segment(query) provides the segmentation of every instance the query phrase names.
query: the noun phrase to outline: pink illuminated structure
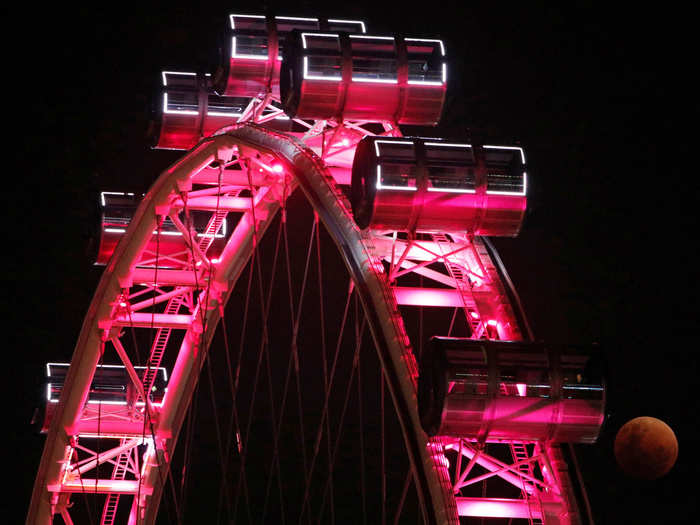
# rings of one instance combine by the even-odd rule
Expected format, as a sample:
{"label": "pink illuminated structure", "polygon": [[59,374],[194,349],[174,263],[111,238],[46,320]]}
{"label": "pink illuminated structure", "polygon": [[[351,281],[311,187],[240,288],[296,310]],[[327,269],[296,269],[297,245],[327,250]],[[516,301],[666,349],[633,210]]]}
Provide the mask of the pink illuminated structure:
{"label": "pink illuminated structure", "polygon": [[[188,458],[173,459],[195,433],[195,395],[202,372],[228,379],[232,413],[227,441],[220,438],[220,502],[226,504],[224,520],[280,522],[286,508],[288,522],[334,522],[346,511],[359,523],[416,522],[457,525],[472,517],[541,525],[580,525],[589,510],[571,443],[593,443],[602,423],[605,389],[580,350],[535,343],[515,290],[488,236],[514,236],[519,232],[527,203],[526,158],[521,147],[468,144],[436,138],[404,138],[399,124],[436,125],[443,108],[448,73],[442,40],[366,36],[362,21],[231,14],[222,67],[213,75],[164,71],[157,106],[155,147],[190,150],[158,177],[143,197],[121,192],[103,192],[98,263],[106,266],[83,323],[69,366],[52,364],[48,367],[46,441],[27,517],[27,524],[95,522],[90,510],[100,506],[99,524],[154,525],[163,499],[188,478]],[[237,313],[223,325],[258,339],[234,343],[240,354],[214,334],[230,303]],[[208,361],[220,350],[226,358],[240,357],[225,371]],[[356,433],[343,428],[346,406],[357,410]],[[289,241],[307,226],[311,232],[307,247]],[[340,501],[348,486],[363,488],[356,501]],[[255,407],[258,383],[266,385],[269,398]],[[201,521],[201,516],[176,514],[170,521]],[[285,440],[280,429],[292,428],[299,434]],[[284,468],[298,459],[299,467],[291,476]],[[336,457],[353,453],[352,461],[336,462]],[[336,344],[325,343],[330,333],[339,334]],[[263,422],[264,432],[256,435],[254,422]],[[279,80],[286,112],[279,107]],[[302,335],[318,334],[310,345]],[[422,349],[422,372],[416,364]]]}
{"label": "pink illuminated structure", "polygon": [[[100,198],[102,213],[99,242],[95,262],[98,266],[108,264],[117,245],[126,232],[141,199],[132,193],[114,192],[102,192]],[[144,249],[144,255],[159,256],[158,266],[168,267],[174,264],[180,264],[190,256],[189,231],[179,219],[167,216],[160,225],[151,241]],[[217,232],[207,231],[207,216],[199,210],[214,205],[217,197],[211,197],[205,192],[193,195],[187,205],[192,212],[192,226],[194,230],[194,238],[198,241],[207,237],[211,239],[209,250],[210,257],[216,257],[224,247],[227,230],[227,221],[223,219]],[[220,208],[227,211],[238,211],[247,210],[250,206],[250,199],[227,197],[218,199]],[[184,206],[184,202],[174,203],[179,210]]]}
{"label": "pink illuminated structure", "polygon": [[[153,111],[153,128],[151,132],[153,139],[153,147],[159,149],[187,150],[194,146],[203,137],[208,136],[224,126],[232,124],[244,117],[251,103],[251,97],[220,97],[211,89],[211,75],[186,72],[162,71],[161,76],[161,86],[155,97]],[[260,114],[271,128],[284,130],[290,128],[290,120],[285,115],[271,107]]]}
{"label": "pink illuminated structure", "polygon": [[525,156],[522,148],[505,146],[479,146],[431,139],[366,137],[358,146],[353,166],[353,209],[355,219],[360,227],[408,231],[430,231],[461,230],[477,235],[502,236],[516,236],[519,230],[526,210],[526,177]]}
{"label": "pink illuminated structure", "polygon": [[287,44],[285,61],[282,67],[280,93],[283,106],[288,115],[304,119],[347,119],[395,122],[399,124],[436,125],[441,116],[447,83],[447,67],[443,41],[433,39],[374,36],[327,32],[301,32],[293,35]]}
{"label": "pink illuminated structure", "polygon": [[221,64],[216,74],[215,86],[217,93],[226,96],[254,97],[267,93],[278,99],[279,95],[280,65],[286,50],[286,39],[293,30],[308,31],[340,31],[352,33],[365,33],[365,25],[362,21],[279,16],[231,14],[229,18],[229,28],[222,47]]}
{"label": "pink illuminated structure", "polygon": [[522,439],[526,440],[577,443],[595,443],[604,419],[605,391],[602,377],[594,373],[588,365],[589,357],[581,348],[546,346],[542,344],[447,338],[434,338],[431,346],[422,359],[418,393],[419,409],[423,426],[428,434],[459,437],[466,435],[476,436],[481,441]]}

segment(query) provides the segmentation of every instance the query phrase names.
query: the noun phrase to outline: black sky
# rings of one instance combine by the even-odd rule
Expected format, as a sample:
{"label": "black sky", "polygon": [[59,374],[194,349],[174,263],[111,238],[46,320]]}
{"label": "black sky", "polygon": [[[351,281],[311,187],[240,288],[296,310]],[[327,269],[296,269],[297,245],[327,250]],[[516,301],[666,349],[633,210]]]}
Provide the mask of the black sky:
{"label": "black sky", "polygon": [[[696,351],[698,293],[695,250],[698,188],[693,116],[698,104],[688,85],[697,64],[691,45],[696,31],[687,14],[658,6],[652,11],[585,3],[564,7],[536,3],[512,7],[491,3],[468,6],[461,2],[424,3],[441,8],[426,9],[399,2],[326,3],[306,1],[297,5],[279,3],[278,14],[363,18],[372,32],[444,37],[450,58],[448,104],[439,136],[522,143],[529,158],[530,212],[518,239],[496,241],[538,338],[552,341],[599,342],[608,350],[611,369],[611,418],[598,446],[578,448],[598,523],[684,523],[696,507],[690,479],[698,474],[694,447],[699,445],[693,422],[698,413]],[[5,35],[6,151],[16,158],[4,175],[10,215],[5,253],[9,340],[4,351],[18,357],[6,371],[13,425],[11,445],[20,474],[10,511],[19,520],[25,513],[43,441],[27,424],[41,394],[37,390],[46,360],[68,360],[99,274],[84,254],[96,190],[110,189],[144,190],[177,154],[150,151],[146,146],[147,102],[155,74],[163,67],[191,68],[206,63],[210,47],[228,9],[257,13],[256,3],[206,3],[182,8],[128,7],[111,4],[104,8],[24,10],[8,13],[6,25],[23,29],[20,36]],[[611,441],[622,422],[641,414],[662,418],[675,429],[681,446],[677,467],[663,480],[642,483],[625,478],[614,465]]]}

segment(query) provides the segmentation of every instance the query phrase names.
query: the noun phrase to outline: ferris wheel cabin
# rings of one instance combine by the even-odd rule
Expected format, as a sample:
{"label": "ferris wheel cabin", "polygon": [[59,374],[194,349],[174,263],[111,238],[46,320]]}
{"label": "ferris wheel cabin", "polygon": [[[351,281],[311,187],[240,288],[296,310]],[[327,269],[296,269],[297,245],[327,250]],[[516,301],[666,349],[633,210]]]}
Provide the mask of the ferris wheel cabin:
{"label": "ferris wheel cabin", "polygon": [[217,93],[226,96],[256,97],[271,92],[275,98],[279,98],[280,65],[286,50],[286,40],[292,31],[326,31],[354,33],[365,33],[365,24],[361,21],[331,19],[235,14],[229,16],[229,26],[225,37],[220,64],[216,76],[215,85]]}
{"label": "ferris wheel cabin", "polygon": [[303,119],[340,119],[378,121],[387,121],[400,124],[432,126],[437,124],[442,113],[447,83],[447,70],[444,45],[442,40],[385,36],[372,36],[339,32],[295,32],[287,41],[280,80],[281,98],[286,114]]}
{"label": "ferris wheel cabin", "polygon": [[[127,409],[142,409],[144,405],[143,399],[139,397],[124,365],[115,365],[99,364],[96,369],[90,387],[86,404],[98,406],[106,417],[113,417]],[[48,430],[55,410],[58,403],[69,368],[70,363],[47,363],[45,380],[46,388],[46,402],[44,416],[40,431],[45,434]],[[166,369],[162,367],[155,367],[135,366],[134,370],[139,379],[149,387],[149,401],[155,406],[161,406],[167,388],[168,376]],[[104,431],[110,432],[110,422],[105,421]]]}
{"label": "ferris wheel cabin", "polygon": [[[153,116],[154,129],[152,131],[153,139],[152,146],[157,149],[189,150],[203,138],[210,135],[221,128],[236,122],[243,116],[251,101],[251,97],[231,96],[219,96],[213,91],[211,78],[209,74],[185,72],[162,71],[161,76],[161,84],[154,99]],[[290,119],[282,114],[273,116],[265,125],[282,131],[290,128]]]}
{"label": "ferris wheel cabin", "polygon": [[[99,240],[95,261],[95,265],[106,265],[111,258],[119,242],[124,235],[143,197],[133,193],[121,192],[100,192],[100,204],[101,213]],[[166,217],[157,232],[151,237],[145,250],[146,257],[154,263],[159,259],[158,266],[169,266],[176,261],[186,260],[192,253],[192,249],[189,245],[189,231],[174,223],[172,217]],[[197,210],[198,202],[195,198],[187,204],[190,209],[193,229],[192,240],[194,244],[201,242],[211,243],[208,249],[212,257],[217,258],[225,245],[228,226],[227,218],[222,220],[216,232],[208,231],[207,215]]]}
{"label": "ferris wheel cabin", "polygon": [[603,423],[605,404],[605,386],[595,347],[588,348],[537,343],[434,337],[421,362],[418,391],[419,412],[424,430],[430,435],[455,436],[473,436],[479,440],[492,441],[515,439],[578,443],[595,443]]}
{"label": "ferris wheel cabin", "polygon": [[500,236],[515,236],[519,232],[526,208],[526,171],[525,156],[522,148],[511,146],[482,146],[422,138],[395,138],[374,136],[364,138],[357,147],[352,169],[352,203],[355,220],[361,228],[409,231],[464,231],[477,235]]}

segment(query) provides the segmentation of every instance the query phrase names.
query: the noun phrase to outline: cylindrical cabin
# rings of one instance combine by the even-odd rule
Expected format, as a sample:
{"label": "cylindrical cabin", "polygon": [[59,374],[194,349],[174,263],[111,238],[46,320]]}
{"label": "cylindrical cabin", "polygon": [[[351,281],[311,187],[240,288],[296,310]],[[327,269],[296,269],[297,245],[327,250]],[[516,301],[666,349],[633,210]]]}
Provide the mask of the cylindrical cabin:
{"label": "cylindrical cabin", "polygon": [[436,125],[441,117],[447,83],[447,70],[444,45],[441,40],[431,39],[359,35],[340,32],[301,32],[296,32],[287,40],[280,81],[281,100],[285,111],[290,116],[305,119],[328,119],[332,118],[380,122],[385,121],[409,125]]}
{"label": "cylindrical cabin", "polygon": [[257,97],[270,92],[277,100],[280,96],[279,84],[281,59],[286,53],[286,39],[292,31],[327,31],[365,34],[365,24],[361,21],[257,15],[231,14],[229,18],[229,26],[220,50],[220,65],[215,76],[215,88],[217,93],[226,96]]}
{"label": "cylindrical cabin", "polygon": [[[126,407],[130,406],[137,409],[145,404],[138,395],[137,390],[123,365],[114,365],[98,364],[93,377],[88,396],[87,404],[100,405],[101,412],[108,416],[116,410],[122,410]],[[41,423],[40,431],[45,434],[48,430],[55,410],[58,403],[69,368],[69,363],[47,363],[45,380],[46,398],[44,417]],[[136,375],[150,386],[148,395],[152,404],[156,406],[161,406],[167,388],[168,376],[165,367],[149,368],[142,366],[134,366]]]}
{"label": "cylindrical cabin", "polygon": [[[210,74],[165,71],[161,72],[161,83],[154,98],[153,113],[152,147],[159,149],[189,150],[203,138],[210,135],[222,127],[235,123],[243,115],[251,100],[250,97],[224,97],[218,95],[213,91]],[[275,129],[288,130],[291,126],[291,121],[287,116],[281,115],[265,124]]]}
{"label": "cylindrical cabin", "polygon": [[[133,193],[119,192],[102,192],[100,196],[101,220],[100,218],[99,241],[95,258],[95,265],[106,265],[124,234],[138,206],[142,196]],[[163,262],[163,266],[167,266],[169,260],[178,259],[187,260],[190,250],[181,233],[167,217],[161,225],[159,239],[154,235],[151,239],[146,249],[151,254],[149,258],[156,259],[156,253]],[[211,213],[194,210],[190,211],[197,241],[211,238],[213,234],[205,232]],[[225,218],[218,231],[214,234],[207,252],[209,258],[217,258],[225,246],[228,224]]]}
{"label": "cylindrical cabin", "polygon": [[514,236],[518,234],[526,209],[526,173],[525,156],[522,148],[513,146],[481,146],[424,138],[399,138],[374,136],[365,138],[357,145],[352,168],[352,204],[355,221],[362,228],[408,231],[445,232],[468,232],[476,235],[497,236]]}
{"label": "cylindrical cabin", "polygon": [[474,438],[486,441],[512,440],[552,440],[556,442],[591,443],[596,441],[604,419],[605,391],[601,356],[595,347],[579,347],[533,343],[434,337],[421,362],[418,392],[419,411],[422,425],[427,434]]}

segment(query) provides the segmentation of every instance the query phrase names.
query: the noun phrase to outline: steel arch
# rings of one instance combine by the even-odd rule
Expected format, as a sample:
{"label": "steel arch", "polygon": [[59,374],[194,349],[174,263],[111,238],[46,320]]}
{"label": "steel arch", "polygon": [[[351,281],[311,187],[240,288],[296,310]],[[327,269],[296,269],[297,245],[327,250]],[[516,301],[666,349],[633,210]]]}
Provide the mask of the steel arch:
{"label": "steel arch", "polygon": [[[277,159],[295,179],[333,237],[359,291],[402,427],[419,497],[423,504],[425,521],[429,523],[449,523],[458,519],[448,473],[443,461],[441,441],[428,443],[421,429],[415,402],[416,365],[394,295],[382,277],[382,262],[373,254],[372,239],[355,226],[347,206],[322,160],[294,138],[253,125],[231,127],[223,133],[204,140],[181,160],[163,172],[147,194],[103,275],[84,321],[60,401],[49,432],[34,488],[27,523],[51,523],[52,512],[61,510],[61,496],[66,456],[71,447],[71,437],[80,431],[80,414],[105,342],[114,339],[114,329],[125,323],[119,304],[122,293],[147,273],[135,266],[157,225],[157,216],[166,215],[181,192],[189,191],[193,178],[213,163],[229,161],[237,149],[240,158],[252,158],[256,152]],[[245,212],[222,254],[195,314],[178,321],[187,324],[187,332],[179,352],[168,392],[155,422],[155,456],[161,467],[148,468],[142,484],[146,488],[141,495],[145,510],[144,523],[154,523],[163,487],[160,480],[172,453],[204,361],[194,355],[199,340],[203,355],[207,351],[219,319],[219,305],[225,305],[236,281],[252,253],[255,235],[263,234],[280,206],[279,195],[273,196],[281,183],[270,178],[263,197],[253,201],[256,217],[250,212]],[[209,320],[203,325],[196,314],[204,308]]]}

